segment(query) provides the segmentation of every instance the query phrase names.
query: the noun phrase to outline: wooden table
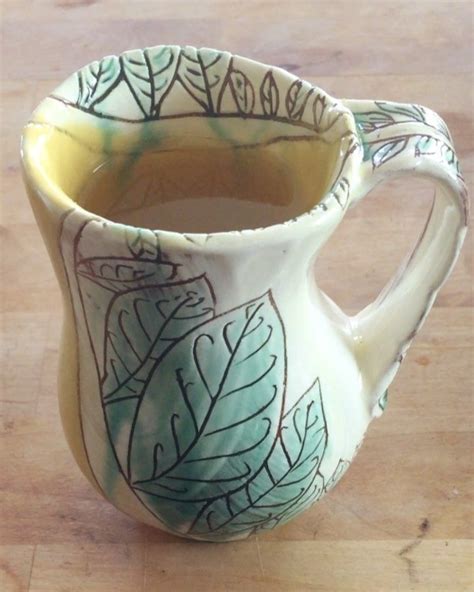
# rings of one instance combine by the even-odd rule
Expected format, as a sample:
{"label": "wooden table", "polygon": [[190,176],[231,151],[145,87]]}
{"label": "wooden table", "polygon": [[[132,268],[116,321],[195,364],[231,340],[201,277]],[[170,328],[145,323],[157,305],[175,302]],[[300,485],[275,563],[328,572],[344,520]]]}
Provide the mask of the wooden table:
{"label": "wooden table", "polygon": [[[57,411],[55,382],[62,307],[56,282],[21,184],[18,161],[20,128],[37,102],[71,72],[92,59],[131,48],[164,43],[215,46],[284,67],[316,83],[335,96],[409,101],[428,105],[447,119],[469,184],[473,181],[472,3],[420,0],[416,2],[279,0],[174,1],[164,2],[120,0],[3,0],[2,131],[2,339],[3,361],[1,392],[1,591],[20,592],[258,591],[473,591],[473,403],[473,324],[472,241],[469,237],[461,258],[392,386],[386,415],[373,423],[363,448],[346,477],[334,492],[294,522],[269,534],[240,543],[204,544],[183,541],[134,522],[101,499],[78,471],[63,437]],[[424,224],[433,190],[428,183],[409,180],[389,182],[350,213],[317,264],[320,285],[348,311],[357,311],[373,298],[414,242]]]}

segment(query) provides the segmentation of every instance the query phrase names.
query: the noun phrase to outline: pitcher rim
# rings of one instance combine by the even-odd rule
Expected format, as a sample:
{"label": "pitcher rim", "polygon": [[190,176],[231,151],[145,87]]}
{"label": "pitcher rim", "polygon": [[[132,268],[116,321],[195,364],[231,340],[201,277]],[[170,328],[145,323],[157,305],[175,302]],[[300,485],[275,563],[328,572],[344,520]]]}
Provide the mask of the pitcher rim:
{"label": "pitcher rim", "polygon": [[[352,187],[356,171],[362,160],[362,150],[353,115],[340,99],[333,97],[319,87],[293,74],[281,67],[271,65],[235,54],[205,47],[198,49],[192,46],[157,45],[138,50],[128,50],[119,55],[107,55],[99,61],[91,62],[71,75],[49,95],[41,100],[23,129],[20,154],[23,173],[30,186],[43,201],[52,202],[64,213],[73,209],[83,215],[85,219],[95,219],[106,223],[109,228],[121,228],[126,227],[138,230],[145,228],[174,242],[182,238],[200,245],[207,244],[210,239],[229,240],[233,244],[242,238],[266,239],[274,237],[280,242],[288,231],[301,230],[321,224],[331,213],[338,218],[343,216],[349,205]],[[324,103],[331,101],[331,109],[338,114],[337,118],[343,131],[337,138],[341,145],[340,155],[331,163],[332,171],[332,179],[322,197],[313,207],[293,218],[280,222],[259,227],[209,232],[181,232],[114,221],[87,209],[80,205],[57,184],[48,175],[36,161],[34,151],[34,141],[28,138],[28,127],[35,124],[34,115],[50,100],[66,103],[69,107],[84,111],[84,109],[70,101],[61,90],[75,77],[79,78],[82,71],[108,60],[121,60],[140,53],[162,51],[166,49],[181,52],[212,52],[227,56],[233,65],[236,61],[241,70],[246,69],[244,75],[249,74],[260,78],[278,73],[278,78],[290,88],[300,89],[304,86],[309,90],[307,94]],[[224,117],[257,118],[275,121],[276,114],[212,113],[199,113],[203,117]],[[290,118],[285,122],[291,125],[297,125],[302,118],[302,113],[298,122]],[[197,113],[183,113],[183,117],[194,117]],[[147,120],[124,120],[132,125],[136,121],[149,121]],[[320,132],[315,122],[314,129],[306,125],[316,133]],[[154,120],[166,119],[169,117],[158,115]],[[342,145],[345,141],[346,145],[342,153]],[[93,117],[98,114],[89,112]],[[313,116],[315,111],[313,102]]]}

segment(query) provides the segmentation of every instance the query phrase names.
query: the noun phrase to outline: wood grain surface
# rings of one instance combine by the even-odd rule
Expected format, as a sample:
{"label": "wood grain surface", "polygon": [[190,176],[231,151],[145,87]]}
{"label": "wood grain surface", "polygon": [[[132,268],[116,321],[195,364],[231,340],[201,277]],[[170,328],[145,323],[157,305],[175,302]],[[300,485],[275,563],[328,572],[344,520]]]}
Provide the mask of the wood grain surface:
{"label": "wood grain surface", "polygon": [[[439,112],[449,125],[469,186],[473,179],[473,10],[471,2],[361,0],[357,2],[298,0],[155,1],[129,0],[3,0],[2,9],[1,105],[2,109],[1,265],[2,355],[0,460],[0,591],[5,592],[149,592],[159,591],[346,592],[445,591],[474,590],[473,559],[473,247],[471,233],[458,263],[391,388],[388,408],[383,417],[372,424],[363,448],[340,485],[314,508],[279,530],[238,543],[210,544],[183,541],[132,521],[101,499],[78,471],[61,432],[56,400],[56,377],[62,305],[53,272],[22,187],[18,165],[20,128],[37,102],[70,73],[95,58],[132,48],[165,43],[212,46],[285,67],[339,97],[372,98],[421,103]],[[424,224],[434,189],[426,182],[405,179],[388,182],[350,212],[322,254],[316,269],[321,286],[347,311],[355,312],[372,300],[417,239]]]}

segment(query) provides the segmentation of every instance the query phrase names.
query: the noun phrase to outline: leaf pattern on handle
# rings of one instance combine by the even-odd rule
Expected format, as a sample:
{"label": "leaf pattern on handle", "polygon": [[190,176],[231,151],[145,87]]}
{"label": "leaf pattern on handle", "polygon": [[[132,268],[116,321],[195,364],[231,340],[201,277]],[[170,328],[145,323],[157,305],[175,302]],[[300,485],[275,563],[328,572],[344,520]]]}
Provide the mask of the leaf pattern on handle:
{"label": "leaf pattern on handle", "polygon": [[428,135],[419,135],[416,139],[414,152],[416,157],[428,155],[437,157],[442,161],[446,162],[447,164],[456,168],[457,172],[459,172],[459,165],[453,148],[448,144],[435,137]]}
{"label": "leaf pattern on handle", "polygon": [[372,160],[374,168],[378,168],[379,167],[393,158],[403,151],[406,147],[408,143],[408,138],[404,137],[400,137],[402,138],[395,139],[383,144],[373,152]]}
{"label": "leaf pattern on handle", "polygon": [[435,155],[437,152],[439,143],[437,139],[429,135],[421,135],[417,140],[415,146],[415,156],[418,157],[424,155]]}
{"label": "leaf pattern on handle", "polygon": [[191,528],[191,533],[202,534],[210,531],[218,538],[252,533],[284,523],[319,499],[324,490],[324,479],[318,470],[327,444],[327,429],[323,408],[319,380],[316,380],[297,402],[283,416],[275,445],[256,476],[246,481],[239,489],[223,498],[206,504],[198,515]]}
{"label": "leaf pattern on handle", "polygon": [[270,294],[219,316],[189,332],[166,356],[150,380],[138,414],[131,445],[131,472],[132,486],[155,498],[156,508],[160,511],[160,500],[186,502],[188,510],[196,503],[196,513],[201,502],[235,489],[256,473],[275,441],[283,402],[285,367],[282,326]]}
{"label": "leaf pattern on handle", "polygon": [[370,133],[378,129],[386,127],[394,124],[395,122],[393,116],[388,113],[384,113],[383,111],[373,111],[357,115],[356,120],[361,130],[365,133]]}
{"label": "leaf pattern on handle", "polygon": [[419,105],[394,103],[382,101],[372,101],[370,110],[364,110],[364,103],[354,108],[353,113],[356,124],[361,133],[364,153],[364,161],[371,161],[373,169],[377,169],[405,153],[417,159],[423,156],[427,156],[449,165],[460,181],[464,183],[458,160],[453,149],[451,137],[444,121],[435,113]]}
{"label": "leaf pattern on handle", "polygon": [[279,106],[279,92],[272,70],[269,70],[264,77],[260,89],[260,98],[264,114],[271,116],[275,116],[277,114]]}
{"label": "leaf pattern on handle", "polygon": [[[382,101],[373,101],[374,108],[367,111],[354,109],[354,116],[356,123],[362,134],[364,161],[371,161],[372,167],[376,169],[389,162],[394,158],[409,152],[416,158],[427,156],[451,166],[454,174],[463,182],[463,178],[458,160],[453,149],[451,137],[444,121],[435,113],[419,105],[407,104],[389,103]],[[419,130],[422,123],[422,131]]]}
{"label": "leaf pattern on handle", "polygon": [[415,122],[425,122],[425,109],[419,105],[413,104],[408,104],[392,103],[384,101],[375,101],[375,103],[381,112],[392,115],[395,123],[414,121]]}
{"label": "leaf pattern on handle", "polygon": [[98,61],[94,62],[82,69],[77,74],[79,91],[77,100],[77,104],[82,107],[89,109],[93,109],[95,105],[101,101],[120,81],[121,70],[119,60],[116,56],[110,56]]}
{"label": "leaf pattern on handle", "polygon": [[358,126],[364,133],[371,133],[377,130],[401,123],[403,124],[412,122],[419,123],[425,123],[425,111],[423,107],[416,105],[407,105],[382,101],[375,101],[374,104],[378,109],[353,114]]}

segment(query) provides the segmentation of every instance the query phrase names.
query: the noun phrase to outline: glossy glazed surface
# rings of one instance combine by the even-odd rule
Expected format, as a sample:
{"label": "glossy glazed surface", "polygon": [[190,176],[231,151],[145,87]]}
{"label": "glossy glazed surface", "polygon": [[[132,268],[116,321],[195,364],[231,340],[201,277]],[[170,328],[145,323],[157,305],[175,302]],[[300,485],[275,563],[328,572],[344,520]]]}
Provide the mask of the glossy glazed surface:
{"label": "glossy glazed surface", "polygon": [[[209,50],[157,48],[95,63],[70,79],[38,108],[24,134],[24,162],[28,187],[65,294],[66,313],[61,396],[65,431],[81,468],[110,501],[131,515],[182,535],[211,540],[227,540],[276,526],[308,507],[336,483],[357,451],[370,419],[384,408],[386,388],[461,246],[464,223],[463,183],[447,131],[437,116],[422,107],[375,102],[339,102],[283,71]],[[178,135],[210,125],[219,122],[219,136],[237,142],[264,142],[282,133],[314,134],[323,141],[340,145],[338,157],[325,162],[331,182],[324,197],[297,220],[256,230],[211,234],[183,234],[116,224],[85,211],[71,200],[106,153],[148,148],[157,132]],[[315,287],[310,271],[320,247],[328,240],[350,204],[358,200],[385,172],[415,169],[440,179],[442,190],[425,237],[402,275],[385,298],[354,319],[347,318]],[[147,102],[138,92],[135,71],[164,52],[175,66],[168,87],[181,82],[179,95],[154,96]],[[208,84],[207,69],[219,67],[220,100],[202,100],[183,82],[190,71],[189,61],[200,64],[203,83]]]}

